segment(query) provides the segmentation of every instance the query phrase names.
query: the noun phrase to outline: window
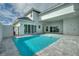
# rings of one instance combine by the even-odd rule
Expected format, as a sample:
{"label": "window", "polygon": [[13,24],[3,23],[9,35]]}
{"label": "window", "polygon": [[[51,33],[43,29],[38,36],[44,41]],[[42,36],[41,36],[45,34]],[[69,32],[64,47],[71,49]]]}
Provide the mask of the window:
{"label": "window", "polygon": [[38,28],[42,27],[40,26],[39,24]]}
{"label": "window", "polygon": [[46,28],[46,31],[48,31],[48,25]]}
{"label": "window", "polygon": [[27,25],[24,25],[24,32],[26,35],[27,31]]}
{"label": "window", "polygon": [[53,29],[55,29],[55,32],[59,32],[59,28],[57,26]]}
{"label": "window", "polygon": [[36,25],[34,26],[35,28],[35,33],[36,31]]}
{"label": "window", "polygon": [[32,33],[34,33],[34,25],[32,25]]}
{"label": "window", "polygon": [[54,32],[52,31],[53,27],[50,27],[50,32]]}
{"label": "window", "polygon": [[30,33],[30,25],[28,25],[28,33]]}

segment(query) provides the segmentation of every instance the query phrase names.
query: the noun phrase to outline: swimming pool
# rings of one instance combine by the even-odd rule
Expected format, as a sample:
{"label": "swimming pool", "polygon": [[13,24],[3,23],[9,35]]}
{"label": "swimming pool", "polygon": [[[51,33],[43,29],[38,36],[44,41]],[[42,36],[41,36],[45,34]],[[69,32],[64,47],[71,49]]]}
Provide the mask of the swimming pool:
{"label": "swimming pool", "polygon": [[14,38],[13,40],[17,48],[22,56],[29,56],[36,55],[34,54],[42,50],[47,47],[51,44],[58,40],[59,38],[54,37],[50,37],[39,35],[32,35],[34,36],[24,37],[18,38]]}

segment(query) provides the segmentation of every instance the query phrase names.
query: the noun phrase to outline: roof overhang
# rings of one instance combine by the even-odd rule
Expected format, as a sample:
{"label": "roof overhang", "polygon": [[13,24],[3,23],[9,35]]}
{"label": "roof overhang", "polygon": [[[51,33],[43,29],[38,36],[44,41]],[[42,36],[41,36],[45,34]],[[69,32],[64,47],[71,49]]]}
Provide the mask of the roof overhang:
{"label": "roof overhang", "polygon": [[40,21],[43,22],[50,22],[63,20],[69,18],[73,17],[77,17],[78,15],[74,12],[72,13],[63,15],[51,18],[44,20]]}
{"label": "roof overhang", "polygon": [[38,12],[36,13],[41,13],[39,10],[32,8],[28,11],[27,12],[25,15],[26,16],[33,11]]}
{"label": "roof overhang", "polygon": [[52,12],[52,11],[49,13],[41,16],[41,20],[43,21],[46,20],[50,19],[54,20],[51,18],[54,18],[64,15],[70,14],[75,12],[74,7],[75,6],[71,5],[69,6],[56,11]]}

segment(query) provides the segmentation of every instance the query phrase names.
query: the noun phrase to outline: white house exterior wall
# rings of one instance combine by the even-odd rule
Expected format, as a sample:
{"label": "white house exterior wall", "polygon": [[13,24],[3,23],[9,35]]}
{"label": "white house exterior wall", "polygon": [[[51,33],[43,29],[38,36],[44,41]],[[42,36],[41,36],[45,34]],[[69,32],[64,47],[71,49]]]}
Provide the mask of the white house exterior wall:
{"label": "white house exterior wall", "polygon": [[64,19],[63,22],[63,32],[64,34],[75,35],[79,35],[79,17],[72,17],[74,18]]}
{"label": "white house exterior wall", "polygon": [[[40,13],[40,16],[37,12],[33,11],[32,12],[33,21],[35,22],[30,21],[20,22],[21,24],[22,25],[18,28],[20,29],[19,32],[20,34],[24,34],[24,24],[36,25],[37,27],[37,33],[43,33],[43,31],[46,32],[46,26],[48,26],[48,32],[50,32],[50,28],[49,30],[50,26],[58,26],[60,30],[59,33],[67,34],[74,35],[79,35],[79,23],[78,25],[79,21],[79,16],[78,18],[79,14],[79,4],[66,4],[64,5],[63,5],[54,9],[55,10],[52,10],[42,15]],[[41,25],[41,27],[39,30],[38,26]],[[43,23],[42,21],[43,19]],[[42,22],[39,22],[40,21]]]}
{"label": "white house exterior wall", "polygon": [[3,32],[2,30],[3,36],[3,38],[9,37],[13,36],[13,27],[10,25],[3,25],[3,30],[2,28]]}
{"label": "white house exterior wall", "polygon": [[[24,35],[24,25],[27,25],[25,24],[30,25],[36,25],[36,33],[42,33],[42,24],[39,22],[26,21],[22,21],[21,23],[20,21],[19,33],[19,35]],[[40,29],[38,28],[39,24],[41,26]],[[31,28],[31,30],[32,30],[32,29]]]}
{"label": "white house exterior wall", "polygon": [[0,42],[1,44],[2,36],[2,24],[0,24]]}
{"label": "white house exterior wall", "polygon": [[48,26],[48,32],[50,32],[50,26],[55,27],[53,26],[58,26],[59,30],[59,33],[63,33],[63,20],[59,20],[61,21],[56,21],[43,23],[44,25],[44,32],[46,32],[46,26]]}
{"label": "white house exterior wall", "polygon": [[[62,28],[60,27],[62,30],[61,31],[63,31],[63,34],[67,34],[67,35],[79,35],[79,4],[74,4],[70,6],[65,8],[63,7],[63,9],[53,12],[51,11],[52,13],[54,13],[55,15],[59,15],[60,16],[59,14],[62,14],[62,16],[61,17],[63,17],[64,14],[61,13],[68,13],[69,14],[69,13],[73,13],[74,12],[74,14],[72,16],[69,15],[69,16],[61,19],[63,19],[63,24],[61,26],[63,26]],[[51,21],[51,23],[46,23],[49,24],[50,27],[52,22],[52,23],[53,26],[55,24],[56,26],[57,22],[54,22],[55,20],[54,21]],[[47,14],[41,17],[44,17],[45,16],[48,17],[48,16],[46,16],[46,15],[49,15],[49,14]],[[63,10],[64,11],[59,13],[59,11],[62,11]],[[52,18],[55,16],[52,15]],[[48,21],[49,19],[47,18]],[[56,12],[58,12],[57,14]],[[68,10],[70,10],[68,11]],[[58,21],[59,22],[59,20]],[[67,9],[66,9],[67,8]],[[66,9],[66,10],[65,9]],[[72,10],[71,10],[72,9]],[[69,11],[70,11],[70,12]],[[51,16],[51,15],[50,15]],[[52,19],[53,20],[53,19]],[[57,20],[56,21],[57,21]],[[59,25],[60,25],[60,24]]]}
{"label": "white house exterior wall", "polygon": [[34,11],[32,11],[32,17],[35,22],[37,22],[41,20],[39,16],[39,13]]}

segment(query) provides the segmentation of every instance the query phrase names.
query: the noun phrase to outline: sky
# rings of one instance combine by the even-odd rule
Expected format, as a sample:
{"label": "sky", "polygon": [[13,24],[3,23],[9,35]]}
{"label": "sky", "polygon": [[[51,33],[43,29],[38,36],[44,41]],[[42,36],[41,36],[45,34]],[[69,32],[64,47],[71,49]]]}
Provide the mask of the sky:
{"label": "sky", "polygon": [[13,23],[11,22],[13,22],[19,17],[25,16],[23,15],[27,12],[28,12],[29,9],[34,8],[40,10],[42,12],[47,9],[55,5],[56,4],[50,3],[40,3],[42,4],[38,3],[0,3],[0,22],[4,24],[5,25],[9,25]]}

